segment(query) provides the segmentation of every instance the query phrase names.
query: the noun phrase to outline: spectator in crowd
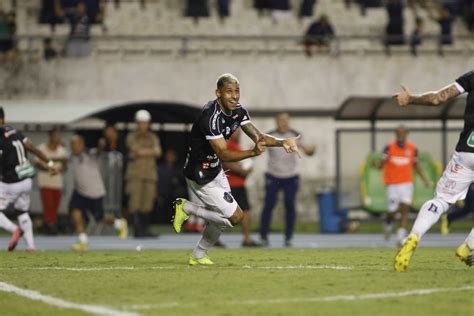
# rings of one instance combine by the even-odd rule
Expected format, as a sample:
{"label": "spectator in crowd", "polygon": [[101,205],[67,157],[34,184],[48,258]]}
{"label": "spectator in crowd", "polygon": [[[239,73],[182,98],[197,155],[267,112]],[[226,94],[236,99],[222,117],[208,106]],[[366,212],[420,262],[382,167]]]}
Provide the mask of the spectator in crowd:
{"label": "spectator in crowd", "polygon": [[230,16],[230,1],[232,0],[217,0],[217,6],[218,14],[220,18],[221,22],[224,22],[226,18]]}
{"label": "spectator in crowd", "polygon": [[86,8],[84,2],[79,2],[73,15],[70,16],[71,25],[69,37],[66,44],[66,56],[71,57],[84,57],[89,55],[91,51],[90,41],[89,31],[90,33],[90,24],[89,19],[87,15]]}
{"label": "spectator in crowd", "polygon": [[15,59],[17,55],[17,50],[15,41],[14,37],[16,32],[16,17],[14,12],[7,13],[0,9],[0,61],[11,61]]}
{"label": "spectator in crowd", "polygon": [[311,47],[315,46],[319,48],[328,49],[330,44],[331,39],[334,37],[334,30],[331,24],[327,15],[322,14],[319,19],[311,24],[308,29],[305,35],[304,43],[305,47],[305,52],[308,57],[312,56]]}
{"label": "spectator in crowd", "polygon": [[[228,178],[232,195],[244,213],[244,218],[242,222],[242,226],[244,238],[242,244],[243,247],[256,247],[261,245],[252,240],[250,231],[251,227],[250,205],[248,199],[245,183],[246,177],[251,173],[253,169],[251,165],[252,160],[248,159],[240,162],[225,162],[223,166],[225,170],[230,170],[226,174]],[[242,150],[239,142],[241,131],[241,129],[237,129],[231,136],[227,143],[227,149],[238,151]]]}
{"label": "spectator in crowd", "polygon": [[462,4],[461,5],[461,10],[464,20],[465,23],[468,29],[472,32],[474,31],[474,0],[463,0]]}
{"label": "spectator in crowd", "polygon": [[431,19],[438,23],[440,27],[440,36],[439,40],[440,48],[440,53],[442,53],[441,48],[442,45],[452,45],[453,43],[452,29],[452,25],[454,21],[454,17],[447,8],[438,6],[429,10],[429,14]]}
{"label": "spectator in crowd", "polygon": [[193,18],[195,23],[197,24],[199,22],[199,18],[204,17],[209,17],[209,11],[208,0],[187,0],[185,15],[187,17],[191,17]]}
{"label": "spectator in crowd", "polygon": [[52,43],[52,42],[51,38],[45,38],[43,41],[43,56],[46,61],[49,61],[55,59],[58,55],[58,54]]}
{"label": "spectator in crowd", "polygon": [[301,3],[299,13],[299,17],[300,19],[306,17],[312,17],[314,12],[314,7],[316,3],[316,0],[301,0]]}
{"label": "spectator in crowd", "polygon": [[106,214],[114,214],[118,217],[125,213],[123,207],[126,204],[124,198],[124,183],[123,179],[124,173],[125,156],[126,150],[125,145],[119,137],[119,133],[116,127],[112,124],[107,124],[103,132],[103,137],[100,138],[98,143],[101,154],[99,158],[100,169],[106,190],[106,194],[104,197],[104,207]]}
{"label": "spectator in crowd", "polygon": [[449,228],[452,222],[467,216],[468,214],[474,215],[474,184],[471,184],[467,193],[466,197],[464,201],[460,201],[454,205],[453,209],[449,212],[442,215],[441,218],[441,224],[440,226],[441,234],[445,235],[449,234],[450,228]]}
{"label": "spectator in crowd", "polygon": [[92,24],[101,24],[104,22],[105,10],[105,6],[101,0],[82,0],[84,3],[86,10],[89,22]]}
{"label": "spectator in crowd", "polygon": [[97,159],[99,151],[95,149],[89,151],[85,149],[84,139],[78,135],[74,135],[71,139],[71,149],[72,155],[70,162],[74,180],[74,188],[69,205],[70,214],[76,231],[78,235],[78,243],[73,245],[73,249],[79,251],[84,251],[88,249],[88,237],[86,233],[85,223],[88,223],[89,213],[95,218],[96,222],[102,222],[106,224],[113,225],[118,232],[121,239],[127,238],[127,222],[123,219],[104,216],[103,200],[105,193],[105,187],[100,172]]}
{"label": "spectator in crowd", "polygon": [[136,112],[135,119],[137,126],[137,130],[129,133],[126,140],[126,144],[128,152],[128,164],[126,174],[126,190],[129,200],[129,205],[128,209],[133,217],[134,231],[134,235],[139,238],[148,237],[154,237],[149,228],[151,221],[151,214],[156,196],[157,178],[157,165],[156,161],[161,155],[162,151],[159,138],[150,131],[151,114],[145,110],[140,110]]}
{"label": "spectator in crowd", "polygon": [[[290,247],[293,234],[296,217],[296,196],[299,186],[299,153],[291,155],[274,147],[267,148],[269,156],[268,158],[267,171],[265,175],[265,198],[263,210],[261,216],[261,221],[260,234],[263,245],[268,246],[268,237],[273,209],[274,209],[277,199],[277,194],[282,189],[284,193],[284,202],[286,211],[285,218],[286,223],[285,232],[285,246]],[[289,117],[288,113],[279,113],[276,118],[276,130],[269,132],[269,135],[280,138],[294,137],[300,135],[302,135],[289,127]],[[310,156],[314,154],[316,150],[315,146],[303,144],[300,139],[297,146],[302,149],[305,154]]]}
{"label": "spectator in crowd", "polygon": [[179,196],[187,196],[187,189],[181,166],[178,165],[178,161],[176,153],[174,149],[170,148],[165,151],[163,161],[158,166],[158,198],[157,198],[159,214],[160,219],[168,223],[172,218],[172,210],[171,206],[173,201]]}
{"label": "spectator in crowd", "polygon": [[49,167],[45,163],[38,159],[35,161],[35,165],[39,171],[37,180],[38,182],[43,209],[44,232],[49,235],[57,235],[57,220],[58,212],[61,201],[62,192],[64,184],[62,174],[66,171],[67,167],[68,153],[65,147],[61,143],[62,137],[59,129],[54,129],[49,132],[49,138],[47,143],[43,143],[38,146],[38,148],[49,160],[54,162],[54,166],[58,173],[53,175],[49,172]]}
{"label": "spectator in crowd", "polygon": [[400,213],[400,223],[396,233],[397,237],[397,242],[400,246],[406,237],[407,233],[406,229],[408,222],[408,214],[413,198],[413,169],[419,175],[427,187],[432,186],[417,161],[418,154],[418,150],[414,144],[407,139],[408,131],[405,127],[401,126],[395,130],[396,138],[387,145],[384,149],[381,161],[374,162],[374,167],[383,168],[383,178],[386,188],[387,200],[388,204],[387,206],[388,212],[384,229],[385,239],[389,240],[391,235],[396,213]]}
{"label": "spectator in crowd", "polygon": [[61,2],[60,0],[42,0],[39,21],[38,23],[49,24],[53,33],[54,33],[56,24],[62,23],[63,19],[62,17],[64,13],[62,9]]}
{"label": "spectator in crowd", "polygon": [[80,0],[60,0],[60,3],[59,10],[57,10],[59,16],[63,18],[63,20],[64,20],[70,24],[76,23],[75,22],[77,16],[78,6],[80,4],[85,4]]}
{"label": "spectator in crowd", "polygon": [[272,18],[274,22],[274,23],[278,23],[280,21],[285,20],[291,18],[292,13],[291,10],[291,6],[289,0],[273,0],[272,3]]}
{"label": "spectator in crowd", "polygon": [[410,46],[412,54],[415,56],[417,55],[417,47],[422,44],[422,40],[424,24],[424,20],[420,17],[415,18],[415,28],[410,38]]}
{"label": "spectator in crowd", "polygon": [[253,0],[253,4],[254,8],[258,11],[259,16],[262,16],[269,13],[272,8],[273,8],[272,3],[273,0]]}
{"label": "spectator in crowd", "polygon": [[385,44],[388,50],[388,45],[402,45],[405,43],[404,34],[404,16],[403,18],[404,0],[387,0],[386,5],[386,9],[388,16],[388,23],[386,27],[386,35]]}

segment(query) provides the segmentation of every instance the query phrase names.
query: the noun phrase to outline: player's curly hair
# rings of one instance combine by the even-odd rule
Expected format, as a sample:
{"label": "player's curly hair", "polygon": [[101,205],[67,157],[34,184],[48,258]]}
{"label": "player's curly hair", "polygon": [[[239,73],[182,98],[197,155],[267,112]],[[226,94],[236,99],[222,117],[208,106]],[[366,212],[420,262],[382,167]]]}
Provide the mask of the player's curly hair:
{"label": "player's curly hair", "polygon": [[219,89],[221,89],[224,85],[224,83],[235,83],[239,84],[239,81],[237,77],[230,73],[226,73],[221,75],[220,75],[216,82],[218,90]]}

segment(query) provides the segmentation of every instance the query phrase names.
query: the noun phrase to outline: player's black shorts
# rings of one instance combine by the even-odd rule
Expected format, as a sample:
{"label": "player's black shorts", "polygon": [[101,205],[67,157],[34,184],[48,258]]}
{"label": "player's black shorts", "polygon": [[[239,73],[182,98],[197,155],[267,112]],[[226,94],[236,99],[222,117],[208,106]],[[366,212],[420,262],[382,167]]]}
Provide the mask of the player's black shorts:
{"label": "player's black shorts", "polygon": [[76,192],[75,190],[72,194],[69,204],[69,208],[70,212],[74,209],[80,209],[82,213],[84,219],[87,223],[89,216],[87,215],[91,214],[97,222],[103,219],[104,215],[103,198],[99,198],[95,199],[85,197]]}
{"label": "player's black shorts", "polygon": [[247,191],[245,187],[232,187],[231,190],[232,195],[240,207],[243,211],[250,211],[250,206],[247,195]]}

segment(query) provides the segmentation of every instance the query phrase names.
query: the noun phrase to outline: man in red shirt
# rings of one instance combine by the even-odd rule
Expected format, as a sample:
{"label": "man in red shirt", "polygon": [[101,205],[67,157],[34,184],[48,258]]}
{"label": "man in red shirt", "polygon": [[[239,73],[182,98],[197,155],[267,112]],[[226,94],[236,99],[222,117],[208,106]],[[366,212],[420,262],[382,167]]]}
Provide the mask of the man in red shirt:
{"label": "man in red shirt", "polygon": [[411,142],[407,140],[408,131],[405,127],[401,126],[396,129],[396,139],[390,142],[385,148],[382,157],[383,161],[379,162],[377,166],[383,169],[383,179],[387,190],[388,212],[384,233],[387,240],[389,239],[392,231],[392,225],[396,212],[400,211],[400,226],[397,231],[397,242],[401,245],[406,237],[407,233],[406,229],[408,218],[408,213],[412,203],[413,189],[413,168],[419,175],[427,187],[431,185],[417,162],[417,157],[418,151],[415,145]]}
{"label": "man in red shirt", "polygon": [[[244,239],[242,243],[242,247],[257,247],[261,245],[251,239],[250,228],[251,217],[249,212],[250,210],[245,183],[246,177],[253,171],[251,160],[247,160],[240,162],[227,162],[223,163],[224,169],[229,170],[226,174],[231,188],[231,193],[244,213],[242,224]],[[238,151],[242,150],[239,142],[241,131],[239,128],[232,135],[227,142],[227,149]]]}

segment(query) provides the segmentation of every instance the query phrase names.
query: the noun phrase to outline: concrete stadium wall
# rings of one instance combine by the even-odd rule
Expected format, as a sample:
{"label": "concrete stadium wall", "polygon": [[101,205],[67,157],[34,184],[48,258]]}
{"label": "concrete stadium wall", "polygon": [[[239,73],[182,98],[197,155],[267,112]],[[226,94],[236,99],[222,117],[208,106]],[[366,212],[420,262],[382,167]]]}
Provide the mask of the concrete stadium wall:
{"label": "concrete stadium wall", "polygon": [[[320,56],[309,59],[294,56],[281,58],[252,58],[226,57],[195,59],[174,59],[126,60],[91,58],[80,60],[59,60],[49,63],[31,63],[23,62],[0,69],[0,79],[5,83],[0,89],[3,99],[116,100],[120,102],[147,100],[182,102],[200,106],[213,97],[214,81],[219,74],[230,71],[241,79],[242,101],[249,109],[271,109],[277,110],[300,109],[336,109],[347,97],[355,95],[389,95],[398,89],[398,83],[403,82],[416,91],[438,88],[448,84],[465,71],[472,69],[474,57],[470,56],[447,57],[427,56],[416,58],[409,57],[357,56],[336,58]],[[293,128],[302,131],[307,142],[317,145],[319,150],[315,157],[304,157],[301,162],[302,182],[298,203],[299,221],[316,221],[318,212],[314,197],[317,192],[334,186],[335,164],[334,133],[339,124],[328,118],[307,118],[292,119]],[[356,199],[358,194],[357,177],[358,166],[370,149],[368,135],[351,134],[343,137],[343,188]],[[263,198],[263,174],[266,168],[266,156],[256,158],[255,171],[249,179],[251,191],[251,201],[257,211],[261,209]],[[414,133],[410,136],[420,145],[420,149],[430,151],[436,159],[441,159],[440,139],[438,135]],[[271,130],[274,126],[273,118],[254,118],[255,123],[263,131]],[[378,151],[393,136],[389,133],[378,134]],[[453,149],[458,133],[449,133],[449,151]],[[275,221],[281,221],[283,209],[279,204],[275,216]],[[437,126],[432,122],[417,122],[409,126]],[[33,208],[40,209],[39,200],[34,198]],[[38,142],[44,139],[44,135],[37,135]],[[260,212],[254,212],[255,220]],[[387,126],[394,127],[396,123]]]}
{"label": "concrete stadium wall", "polygon": [[163,101],[170,100],[200,106],[213,97],[216,77],[223,72],[232,72],[240,78],[242,91],[242,103],[253,109],[273,109],[278,110],[291,108],[308,109],[329,109],[338,107],[349,95],[390,95],[399,88],[399,83],[403,82],[417,91],[436,88],[449,83],[474,65],[474,56],[447,56],[443,58],[436,56],[426,56],[415,58],[408,56],[389,57],[381,56],[349,56],[337,58],[326,56],[318,56],[308,59],[301,56],[273,57],[228,57],[149,59],[116,59],[106,60],[98,57],[79,60],[59,60],[48,63],[23,63],[0,70],[0,78],[5,84],[0,91],[4,98],[99,100],[139,100],[150,99]]}

